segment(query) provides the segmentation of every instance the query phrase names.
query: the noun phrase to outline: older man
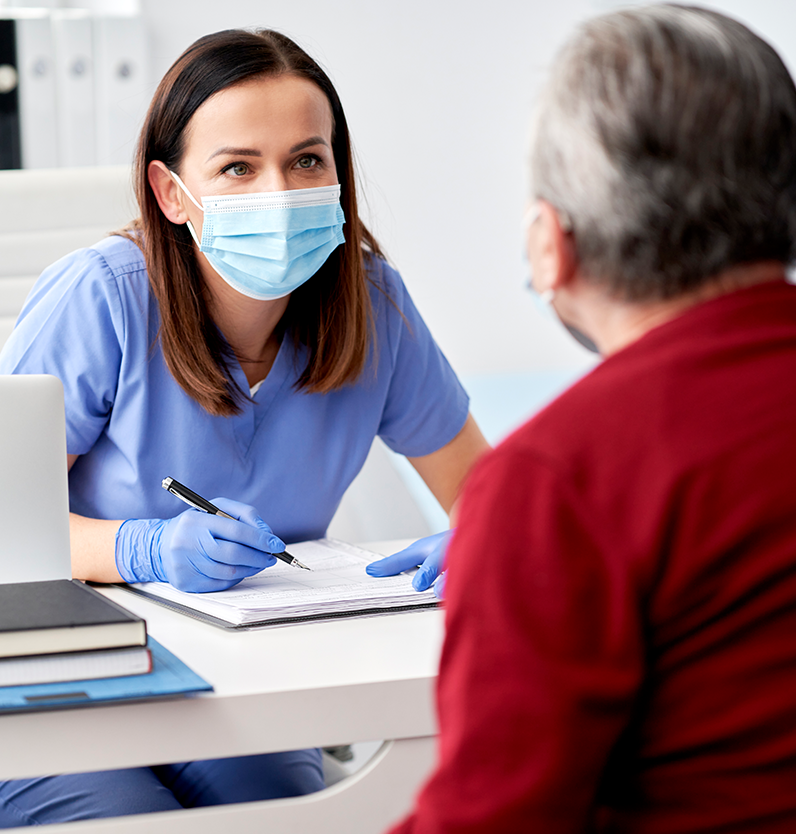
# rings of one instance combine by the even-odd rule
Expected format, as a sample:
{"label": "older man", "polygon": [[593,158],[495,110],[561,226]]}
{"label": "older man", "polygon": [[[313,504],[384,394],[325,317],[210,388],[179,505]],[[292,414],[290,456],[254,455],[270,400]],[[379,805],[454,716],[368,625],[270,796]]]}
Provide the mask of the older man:
{"label": "older man", "polygon": [[533,185],[528,240],[534,285],[568,327],[598,347],[606,361],[484,459],[467,485],[449,557],[447,636],[439,672],[440,760],[413,813],[395,832],[456,832],[791,833],[796,831],[796,288],[786,283],[785,268],[793,259],[796,221],[796,87],[775,51],[743,26],[715,12],[676,6],[656,6],[607,15],[584,26],[559,56],[538,110],[531,159]]}

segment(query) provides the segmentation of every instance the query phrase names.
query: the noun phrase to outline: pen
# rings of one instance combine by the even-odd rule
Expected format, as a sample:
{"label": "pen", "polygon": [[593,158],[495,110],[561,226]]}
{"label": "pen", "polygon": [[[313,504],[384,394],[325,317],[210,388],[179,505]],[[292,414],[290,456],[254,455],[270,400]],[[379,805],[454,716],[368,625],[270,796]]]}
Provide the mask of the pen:
{"label": "pen", "polygon": [[[162,482],[162,487],[187,504],[199,510],[228,518],[234,518],[216,506],[174,479],[167,476]],[[273,553],[273,556],[289,565],[306,570],[312,570],[286,551]]]}

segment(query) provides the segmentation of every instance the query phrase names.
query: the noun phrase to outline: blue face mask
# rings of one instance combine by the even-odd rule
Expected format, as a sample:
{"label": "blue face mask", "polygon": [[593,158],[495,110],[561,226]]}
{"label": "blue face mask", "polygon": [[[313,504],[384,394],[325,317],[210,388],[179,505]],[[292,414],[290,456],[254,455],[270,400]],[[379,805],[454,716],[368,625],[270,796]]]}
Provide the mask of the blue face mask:
{"label": "blue face mask", "polygon": [[276,192],[202,197],[202,205],[197,202],[177,174],[171,172],[179,186],[204,214],[201,241],[197,236],[192,224],[187,223],[191,235],[215,271],[238,292],[257,300],[269,300],[284,297],[309,280],[320,268],[330,255],[344,240],[342,229],[345,219],[339,202],[340,185]]}

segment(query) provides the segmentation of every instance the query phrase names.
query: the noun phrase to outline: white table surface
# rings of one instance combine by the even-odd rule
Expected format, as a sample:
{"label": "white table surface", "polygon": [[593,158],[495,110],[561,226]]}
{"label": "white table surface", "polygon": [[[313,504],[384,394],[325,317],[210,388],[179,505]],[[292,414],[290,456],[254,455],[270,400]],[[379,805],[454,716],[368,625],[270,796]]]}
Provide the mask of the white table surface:
{"label": "white table surface", "polygon": [[[179,699],[87,707],[0,716],[0,779],[104,769],[378,740],[390,740],[360,772],[329,789],[309,797],[52,826],[48,831],[171,831],[234,831],[302,832],[317,824],[327,831],[375,832],[408,809],[413,793],[431,766],[436,728],[433,692],[443,632],[442,610],[313,623],[247,631],[230,631],[197,621],[117,588],[106,588],[103,593],[147,619],[148,632],[214,686],[214,692]],[[388,542],[368,545],[374,552],[391,553],[406,543]]]}

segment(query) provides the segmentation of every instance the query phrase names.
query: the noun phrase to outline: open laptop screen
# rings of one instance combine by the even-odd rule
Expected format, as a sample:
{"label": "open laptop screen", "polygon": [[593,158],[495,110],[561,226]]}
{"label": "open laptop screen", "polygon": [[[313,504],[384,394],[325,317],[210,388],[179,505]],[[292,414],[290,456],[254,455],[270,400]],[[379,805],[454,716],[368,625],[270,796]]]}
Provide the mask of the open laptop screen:
{"label": "open laptop screen", "polygon": [[57,377],[43,375],[0,375],[0,583],[71,579],[68,490],[63,388]]}

